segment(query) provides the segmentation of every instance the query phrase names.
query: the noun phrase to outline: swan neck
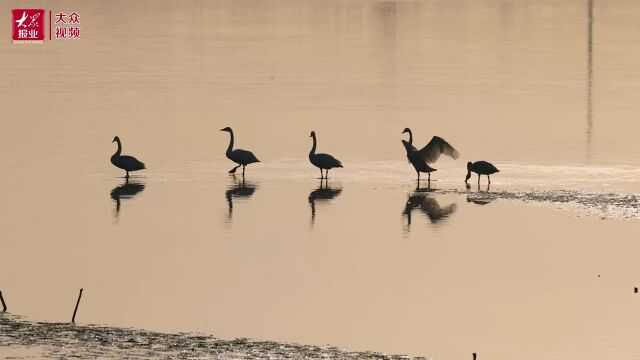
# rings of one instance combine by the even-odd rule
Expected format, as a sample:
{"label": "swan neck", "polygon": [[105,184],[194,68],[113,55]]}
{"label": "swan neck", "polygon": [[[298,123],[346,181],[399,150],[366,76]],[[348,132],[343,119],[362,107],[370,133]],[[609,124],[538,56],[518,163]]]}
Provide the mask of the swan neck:
{"label": "swan neck", "polygon": [[114,155],[115,156],[119,156],[121,154],[122,148],[121,143],[119,139],[116,140],[117,146],[117,150]]}
{"label": "swan neck", "polygon": [[227,155],[231,153],[233,149],[234,141],[234,135],[232,130],[230,131],[229,132],[230,136],[230,140],[226,153]]}
{"label": "swan neck", "polygon": [[412,134],[411,130],[408,131],[409,135],[409,144],[412,145]]}
{"label": "swan neck", "polygon": [[312,137],[313,141],[313,144],[311,150],[309,154],[310,157],[314,155],[316,150],[316,147],[317,143],[315,133]]}

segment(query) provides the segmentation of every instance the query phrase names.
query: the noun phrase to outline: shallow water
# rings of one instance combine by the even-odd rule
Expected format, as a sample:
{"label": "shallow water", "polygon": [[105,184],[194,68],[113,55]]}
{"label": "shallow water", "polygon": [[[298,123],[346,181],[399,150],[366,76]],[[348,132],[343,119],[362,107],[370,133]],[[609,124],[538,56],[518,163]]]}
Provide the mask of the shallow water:
{"label": "shallow water", "polygon": [[[640,226],[640,149],[637,145],[640,82],[637,14],[640,4],[632,1],[293,1],[266,1],[55,3],[61,8],[77,10],[83,18],[83,39],[24,47],[0,41],[0,100],[5,137],[0,144],[0,219],[2,255],[0,287],[11,313],[26,317],[15,320],[30,336],[47,327],[36,322],[69,322],[78,288],[85,288],[77,319],[80,324],[103,324],[109,331],[135,335],[124,327],[165,333],[194,332],[226,340],[245,338],[445,359],[462,358],[520,359],[637,358],[636,337],[640,320],[633,288],[640,280],[635,257]],[[417,183],[400,141],[403,128],[411,126],[417,146],[435,135],[443,136],[462,153],[460,160],[439,159],[431,183]],[[233,166],[224,156],[229,136],[218,129],[233,126],[238,146],[254,151],[262,163],[248,166],[246,179],[225,173]],[[335,154],[346,166],[332,171],[324,185],[307,159],[310,129],[318,132],[318,151]],[[139,157],[149,168],[126,181],[109,162],[115,134],[121,137],[125,153]],[[1,356],[64,356],[39,342],[32,345],[12,336],[0,349]],[[478,186],[475,174],[465,188],[466,161],[485,159],[502,171]],[[78,342],[77,348],[65,346],[64,355],[92,355],[93,342]],[[52,324],[53,337],[65,342],[65,326]],[[107,347],[102,355],[118,357],[123,349]],[[20,3],[10,1],[0,3],[2,13]],[[296,356],[303,346],[272,357]]]}

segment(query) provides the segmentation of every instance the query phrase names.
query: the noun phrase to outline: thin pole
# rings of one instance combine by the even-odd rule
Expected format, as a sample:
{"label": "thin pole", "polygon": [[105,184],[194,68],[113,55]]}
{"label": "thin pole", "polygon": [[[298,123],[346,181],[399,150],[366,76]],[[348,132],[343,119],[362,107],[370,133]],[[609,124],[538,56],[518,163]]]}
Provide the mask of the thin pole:
{"label": "thin pole", "polygon": [[72,319],[72,323],[75,323],[75,319],[78,308],[81,298],[83,290],[81,287],[79,294],[75,307]]}
{"label": "thin pole", "polygon": [[2,291],[0,291],[0,301],[2,304],[3,308],[3,312],[6,312],[7,308],[6,304],[5,303],[4,299],[2,295]]}

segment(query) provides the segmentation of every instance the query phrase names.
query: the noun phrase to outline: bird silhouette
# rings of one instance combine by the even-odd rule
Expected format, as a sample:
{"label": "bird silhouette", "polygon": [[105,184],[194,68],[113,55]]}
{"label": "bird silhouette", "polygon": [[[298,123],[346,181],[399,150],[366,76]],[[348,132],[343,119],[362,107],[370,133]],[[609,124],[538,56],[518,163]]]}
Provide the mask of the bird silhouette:
{"label": "bird silhouette", "polygon": [[487,175],[489,184],[491,183],[490,179],[490,175],[500,171],[492,164],[488,162],[484,161],[478,161],[474,162],[467,162],[467,169],[468,171],[465,180],[465,184],[471,176],[471,172],[474,172],[478,174],[478,184],[480,184],[480,175]]}
{"label": "bird silhouette", "polygon": [[115,166],[126,171],[126,176],[124,177],[128,180],[130,171],[135,171],[145,169],[145,164],[136,159],[135,157],[126,155],[121,155],[122,147],[120,139],[118,136],[115,136],[112,142],[117,142],[117,150],[111,157],[111,163]]}
{"label": "bird silhouette", "polygon": [[[315,221],[316,207],[315,209],[316,202],[326,202],[340,195],[342,188],[333,188],[329,187],[328,180],[320,180],[320,186],[309,193],[308,199],[311,209],[311,226],[315,225]],[[323,181],[326,184],[323,188]]]}
{"label": "bird silhouette", "polygon": [[309,154],[309,159],[312,164],[320,169],[321,173],[321,180],[323,177],[323,173],[322,170],[325,169],[325,174],[324,178],[328,178],[328,171],[333,168],[337,167],[342,168],[343,166],[341,162],[332,156],[328,154],[320,153],[315,154],[317,143],[316,135],[315,131],[311,131],[310,137],[314,138],[313,139],[313,144],[311,150]]}
{"label": "bird silhouette", "polygon": [[459,158],[459,152],[450,145],[447,141],[440,137],[434,136],[423,148],[419,150],[413,146],[413,138],[411,130],[409,128],[405,128],[402,133],[409,133],[409,141],[401,140],[404,146],[407,154],[407,159],[414,167],[418,176],[418,181],[420,178],[420,173],[428,173],[428,180],[430,180],[430,173],[437,170],[427,164],[434,163],[443,154],[455,159]]}
{"label": "bird silhouette", "polygon": [[242,174],[244,178],[245,172],[245,167],[252,163],[260,162],[252,152],[246,150],[240,149],[233,149],[234,141],[234,135],[233,131],[229,126],[224,128],[219,131],[224,131],[230,133],[230,141],[226,153],[227,158],[238,164],[238,165],[228,172],[232,174],[235,173],[238,167],[242,166]]}

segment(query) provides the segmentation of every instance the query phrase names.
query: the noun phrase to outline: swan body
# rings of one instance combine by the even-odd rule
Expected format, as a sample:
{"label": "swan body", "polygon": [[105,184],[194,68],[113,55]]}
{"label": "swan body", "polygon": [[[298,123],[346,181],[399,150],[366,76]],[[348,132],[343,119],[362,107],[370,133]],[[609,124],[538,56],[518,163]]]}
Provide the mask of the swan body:
{"label": "swan body", "polygon": [[115,136],[112,142],[116,142],[118,147],[116,152],[111,156],[111,163],[115,166],[126,171],[126,179],[129,179],[129,171],[136,171],[141,170],[146,168],[144,163],[141,162],[132,156],[125,155],[121,155],[122,147],[121,142],[118,136]]}
{"label": "swan body", "polygon": [[430,173],[437,170],[428,165],[434,162],[443,154],[455,159],[459,158],[459,152],[454,148],[445,140],[438,136],[434,136],[422,149],[418,150],[412,143],[413,138],[411,130],[409,128],[405,128],[403,133],[409,133],[409,141],[401,140],[404,146],[407,154],[407,159],[414,167],[418,175],[418,180],[419,180],[421,172],[429,174],[429,181],[430,179]]}
{"label": "swan body", "polygon": [[478,183],[480,183],[480,175],[487,175],[489,184],[491,183],[490,179],[490,175],[500,171],[492,164],[486,161],[478,161],[474,162],[468,162],[467,165],[468,172],[465,179],[465,184],[471,176],[471,172],[478,173]]}
{"label": "swan body", "polygon": [[235,173],[238,167],[242,166],[243,177],[245,173],[245,167],[252,163],[260,162],[252,152],[247,150],[239,149],[233,149],[234,141],[234,135],[233,131],[229,126],[224,128],[219,131],[227,131],[230,135],[230,142],[226,151],[226,157],[239,165],[229,171],[229,173]]}
{"label": "swan body", "polygon": [[324,178],[328,178],[328,171],[333,168],[342,168],[343,166],[341,162],[332,156],[328,154],[320,153],[315,153],[317,142],[315,131],[312,131],[310,135],[313,139],[313,143],[312,148],[309,154],[309,159],[312,164],[320,169],[321,173],[321,180],[323,177],[322,169],[326,170],[326,174]]}
{"label": "swan body", "polygon": [[407,158],[409,162],[413,165],[418,175],[418,181],[420,178],[420,172],[428,173],[428,178],[430,182],[430,173],[438,170],[429,166],[422,158],[418,153],[415,147],[414,147],[408,142],[402,139],[402,142],[406,150],[407,154]]}

